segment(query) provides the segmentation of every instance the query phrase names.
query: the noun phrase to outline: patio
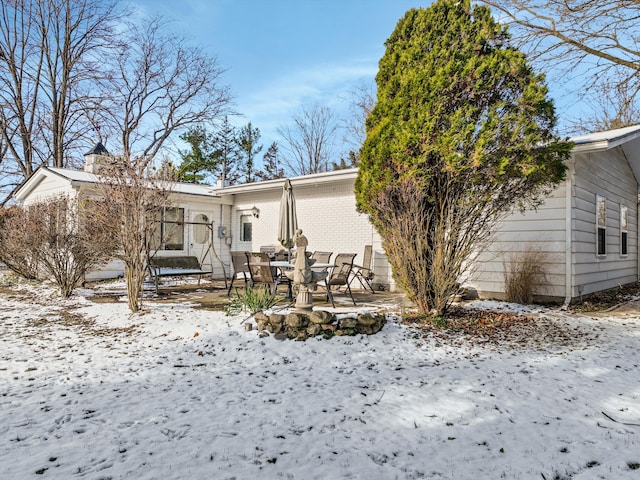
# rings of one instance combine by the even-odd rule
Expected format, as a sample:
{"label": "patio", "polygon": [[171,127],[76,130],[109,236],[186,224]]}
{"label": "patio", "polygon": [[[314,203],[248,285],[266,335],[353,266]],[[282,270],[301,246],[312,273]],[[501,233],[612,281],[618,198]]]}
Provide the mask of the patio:
{"label": "patio", "polygon": [[[219,311],[224,309],[233,295],[228,296],[224,281],[220,280],[201,280],[199,284],[195,281],[165,279],[160,284],[157,297],[151,290],[145,290],[145,302],[174,302],[178,300],[197,304],[197,308],[207,309]],[[374,307],[385,308],[390,311],[400,312],[404,309],[413,307],[411,303],[403,292],[376,291],[375,295],[371,291],[355,288],[358,282],[353,282],[352,287],[352,294],[358,306],[354,307],[349,296],[341,292],[334,295],[337,309],[344,309],[355,310]],[[325,292],[318,288],[313,298],[315,308],[326,309],[332,309],[331,303],[327,301]],[[278,306],[284,306],[288,304],[283,295],[278,294]],[[113,296],[97,293],[96,301],[108,301],[108,297]],[[242,282],[238,282],[234,287],[243,288]],[[113,297],[118,299],[118,294]]]}

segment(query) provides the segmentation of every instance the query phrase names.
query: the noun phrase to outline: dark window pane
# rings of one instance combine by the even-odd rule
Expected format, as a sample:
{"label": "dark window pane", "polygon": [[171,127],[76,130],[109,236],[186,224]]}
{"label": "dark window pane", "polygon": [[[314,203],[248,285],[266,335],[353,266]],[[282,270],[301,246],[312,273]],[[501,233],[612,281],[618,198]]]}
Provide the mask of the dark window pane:
{"label": "dark window pane", "polygon": [[600,255],[605,255],[606,253],[606,229],[602,228],[598,228],[597,235],[597,254]]}
{"label": "dark window pane", "polygon": [[627,253],[627,232],[621,232],[621,253],[622,255],[626,255]]}
{"label": "dark window pane", "polygon": [[244,241],[251,241],[252,239],[252,224],[250,223],[243,223],[242,225],[241,240]]}

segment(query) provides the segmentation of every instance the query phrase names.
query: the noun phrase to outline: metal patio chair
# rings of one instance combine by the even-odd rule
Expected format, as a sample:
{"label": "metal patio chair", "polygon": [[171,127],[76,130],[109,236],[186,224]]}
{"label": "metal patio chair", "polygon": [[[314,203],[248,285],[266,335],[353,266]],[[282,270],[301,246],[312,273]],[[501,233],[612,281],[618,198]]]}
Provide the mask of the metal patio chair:
{"label": "metal patio chair", "polygon": [[246,262],[249,272],[251,285],[261,284],[268,285],[271,290],[272,296],[275,296],[278,286],[282,284],[286,284],[288,288],[288,295],[290,299],[292,295],[291,288],[291,283],[287,277],[283,274],[279,274],[277,269],[271,266],[271,262],[268,254],[261,252],[246,252]]}
{"label": "metal patio chair", "polygon": [[317,264],[318,263],[323,264],[328,264],[333,253],[334,252],[314,251],[311,256],[311,258],[315,259]]}
{"label": "metal patio chair", "polygon": [[250,279],[250,274],[249,269],[247,263],[247,259],[246,255],[244,251],[231,251],[231,258],[232,262],[233,274],[231,278],[231,283],[228,289],[228,295],[230,295],[233,285],[234,281],[241,275],[244,281],[245,287]]}
{"label": "metal patio chair", "polygon": [[327,295],[327,299],[331,301],[332,306],[335,308],[333,293],[337,292],[341,287],[345,287],[345,291],[350,297],[355,307],[356,303],[351,291],[349,284],[349,279],[353,265],[353,261],[357,254],[342,253],[337,255],[334,261],[334,265],[328,277],[325,279],[324,284],[318,284],[318,286],[326,289]]}
{"label": "metal patio chair", "polygon": [[372,285],[372,281],[374,277],[374,273],[371,268],[372,252],[372,245],[366,245],[364,251],[362,265],[353,264],[352,277],[349,282],[349,285],[356,278],[365,290],[368,288],[372,293],[376,293]]}

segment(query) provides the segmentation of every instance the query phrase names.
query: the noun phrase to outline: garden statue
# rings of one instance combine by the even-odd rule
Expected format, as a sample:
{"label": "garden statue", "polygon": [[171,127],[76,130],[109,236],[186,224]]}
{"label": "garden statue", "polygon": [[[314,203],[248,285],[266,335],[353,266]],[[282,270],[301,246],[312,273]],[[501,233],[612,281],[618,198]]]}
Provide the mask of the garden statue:
{"label": "garden statue", "polygon": [[293,239],[296,250],[296,257],[293,270],[284,273],[293,283],[294,291],[297,291],[295,306],[296,310],[305,311],[311,311],[313,307],[313,303],[312,292],[316,290],[318,281],[325,279],[328,274],[327,270],[317,271],[311,270],[311,265],[316,261],[313,259],[309,259],[307,255],[306,248],[308,245],[308,240],[303,234],[301,229],[298,229]]}

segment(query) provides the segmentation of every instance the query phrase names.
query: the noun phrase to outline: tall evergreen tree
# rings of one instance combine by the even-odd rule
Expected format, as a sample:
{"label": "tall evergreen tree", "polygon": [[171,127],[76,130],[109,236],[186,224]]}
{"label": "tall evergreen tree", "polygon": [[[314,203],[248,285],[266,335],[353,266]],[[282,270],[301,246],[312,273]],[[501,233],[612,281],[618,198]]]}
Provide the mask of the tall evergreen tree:
{"label": "tall evergreen tree", "polygon": [[239,161],[239,152],[237,142],[237,130],[230,123],[226,115],[220,128],[212,138],[212,143],[219,156],[220,162],[220,174],[219,179],[222,184],[236,184],[240,182],[241,176],[238,165]]}
{"label": "tall evergreen tree", "polygon": [[269,180],[283,178],[285,177],[283,168],[280,165],[278,151],[278,146],[276,142],[273,142],[269,147],[263,156],[263,170],[257,171],[255,175],[257,180]]}
{"label": "tall evergreen tree", "polygon": [[438,0],[430,8],[408,10],[386,42],[386,52],[380,61],[377,77],[377,102],[367,120],[365,142],[360,153],[360,167],[355,187],[358,208],[369,215],[383,239],[396,281],[424,313],[434,310],[439,314],[445,314],[463,273],[498,221],[515,207],[535,206],[565,177],[565,162],[572,144],[560,141],[554,136],[555,114],[542,76],[534,73],[522,53],[510,47],[507,29],[494,22],[488,7],[472,6],[470,0]]}
{"label": "tall evergreen tree", "polygon": [[242,160],[240,167],[241,172],[244,174],[245,182],[248,183],[255,181],[255,176],[254,172],[256,156],[262,151],[263,146],[258,144],[260,137],[260,130],[249,122],[246,126],[240,128],[237,138],[237,143]]}
{"label": "tall evergreen tree", "polygon": [[192,183],[203,183],[209,177],[217,177],[220,169],[220,151],[214,148],[213,139],[213,135],[206,131],[205,127],[197,126],[190,129],[179,137],[191,146],[191,151],[179,151],[182,158],[182,163],[175,168],[175,175],[177,180]]}

